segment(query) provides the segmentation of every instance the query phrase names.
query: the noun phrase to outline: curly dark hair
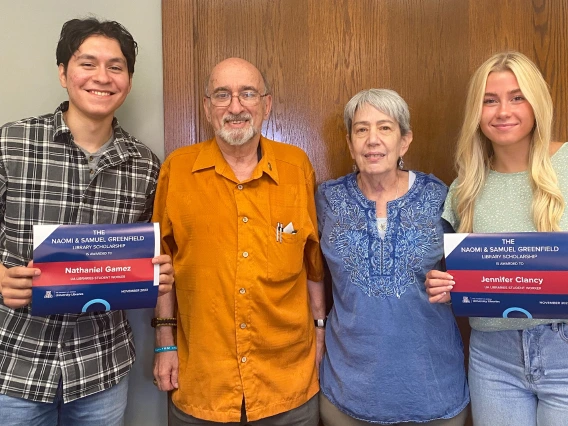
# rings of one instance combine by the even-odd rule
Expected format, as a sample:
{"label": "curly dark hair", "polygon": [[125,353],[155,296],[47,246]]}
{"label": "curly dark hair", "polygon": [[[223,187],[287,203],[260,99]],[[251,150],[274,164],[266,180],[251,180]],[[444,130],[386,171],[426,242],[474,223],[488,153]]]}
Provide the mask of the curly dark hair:
{"label": "curly dark hair", "polygon": [[88,37],[96,35],[100,35],[117,41],[127,62],[127,67],[130,75],[134,74],[134,68],[136,57],[138,50],[137,44],[128,30],[122,25],[115,21],[100,21],[95,18],[88,18],[84,19],[73,19],[66,22],[63,25],[56,51],[56,55],[57,65],[63,64],[65,71],[66,71],[70,59]]}

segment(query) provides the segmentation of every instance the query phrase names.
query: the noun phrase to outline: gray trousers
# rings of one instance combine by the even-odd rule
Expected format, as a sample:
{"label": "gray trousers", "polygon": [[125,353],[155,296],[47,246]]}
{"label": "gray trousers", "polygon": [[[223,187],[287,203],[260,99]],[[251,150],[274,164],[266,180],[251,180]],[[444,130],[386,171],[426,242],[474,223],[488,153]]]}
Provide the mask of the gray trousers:
{"label": "gray trousers", "polygon": [[319,418],[319,402],[317,394],[307,402],[299,407],[286,412],[252,422],[247,422],[246,418],[246,414],[243,403],[241,410],[241,420],[237,422],[224,423],[202,420],[185,413],[178,409],[169,398],[169,426],[212,426],[216,425],[237,426],[318,426]]}

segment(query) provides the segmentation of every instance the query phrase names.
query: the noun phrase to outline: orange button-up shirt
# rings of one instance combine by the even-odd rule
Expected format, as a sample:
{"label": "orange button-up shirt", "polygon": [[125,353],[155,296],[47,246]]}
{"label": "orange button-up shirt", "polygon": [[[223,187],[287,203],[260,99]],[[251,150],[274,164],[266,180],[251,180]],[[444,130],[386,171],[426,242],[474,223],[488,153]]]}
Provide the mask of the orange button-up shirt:
{"label": "orange button-up shirt", "polygon": [[[315,333],[309,302],[307,279],[320,282],[323,278],[322,260],[319,245],[314,197],[315,178],[313,169],[305,153],[296,147],[261,138],[262,157],[249,180],[239,183],[214,140],[176,150],[163,164],[160,174],[154,209],[154,220],[161,224],[162,250],[172,256],[175,270],[178,325],[179,389],[173,392],[173,402],[181,410],[195,417],[216,422],[235,422],[240,420],[242,400],[244,396],[248,420],[253,421],[293,409],[308,401],[319,389],[315,361]],[[292,224],[295,233],[283,233],[277,242],[277,223]]]}

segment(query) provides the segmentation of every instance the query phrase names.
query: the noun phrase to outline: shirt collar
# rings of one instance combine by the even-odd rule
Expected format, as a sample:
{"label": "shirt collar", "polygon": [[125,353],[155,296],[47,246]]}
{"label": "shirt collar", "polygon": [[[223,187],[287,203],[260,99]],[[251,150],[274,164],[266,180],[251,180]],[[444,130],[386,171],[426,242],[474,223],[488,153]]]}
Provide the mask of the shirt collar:
{"label": "shirt collar", "polygon": [[[217,173],[231,180],[235,180],[234,174],[222,154],[214,138],[204,142],[205,145],[198,155],[192,169],[192,173],[205,169],[214,167]],[[250,180],[259,179],[265,172],[277,185],[279,182],[279,177],[276,165],[276,161],[271,141],[261,136],[260,141],[260,145],[262,154],[262,158],[255,168]]]}
{"label": "shirt collar", "polygon": [[69,128],[66,124],[63,118],[63,113],[67,111],[70,103],[66,101],[61,103],[54,113],[54,121],[55,125],[54,136],[54,140],[57,140],[61,135],[66,134],[72,134]]}

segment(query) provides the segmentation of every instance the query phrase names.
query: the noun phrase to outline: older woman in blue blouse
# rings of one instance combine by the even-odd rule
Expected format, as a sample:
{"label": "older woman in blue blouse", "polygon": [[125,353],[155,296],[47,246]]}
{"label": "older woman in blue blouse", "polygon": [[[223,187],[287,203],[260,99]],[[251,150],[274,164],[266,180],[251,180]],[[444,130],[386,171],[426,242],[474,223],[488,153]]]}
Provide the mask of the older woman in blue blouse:
{"label": "older woman in blue blouse", "polygon": [[334,304],[327,321],[326,340],[327,350],[321,365],[320,380],[321,384],[320,403],[321,418],[326,426],[385,424],[462,426],[466,420],[469,397],[463,362],[463,345],[450,306],[429,303],[424,284],[426,271],[438,268],[443,252],[443,223],[440,216],[448,188],[434,176],[415,171],[404,170],[402,158],[412,141],[407,104],[395,91],[383,89],[369,89],[356,94],[346,105],[344,115],[349,149],[359,171],[321,184],[316,195],[321,243],[332,277]]}

